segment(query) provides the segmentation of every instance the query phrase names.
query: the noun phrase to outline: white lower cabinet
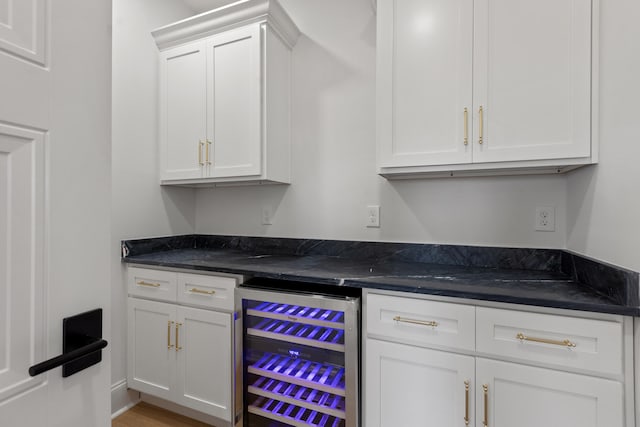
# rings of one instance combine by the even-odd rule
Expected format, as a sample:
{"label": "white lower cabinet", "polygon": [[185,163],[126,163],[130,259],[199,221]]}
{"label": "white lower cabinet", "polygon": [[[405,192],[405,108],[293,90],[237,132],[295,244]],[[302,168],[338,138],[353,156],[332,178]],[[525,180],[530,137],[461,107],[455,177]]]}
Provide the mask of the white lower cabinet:
{"label": "white lower cabinet", "polygon": [[232,314],[185,307],[178,307],[176,313],[179,335],[175,344],[180,346],[176,352],[177,362],[177,402],[183,405],[217,417],[226,420],[231,420],[232,350],[231,341],[232,329],[231,331]]}
{"label": "white lower cabinet", "polygon": [[129,298],[129,371],[128,386],[132,388],[226,420],[231,420],[232,347],[231,342],[231,318],[232,314],[179,306],[171,304],[134,298]]}
{"label": "white lower cabinet", "polygon": [[175,305],[135,298],[128,298],[128,387],[169,400],[173,398],[176,380],[176,359],[175,350],[172,343],[174,334],[173,329],[175,322]]}
{"label": "white lower cabinet", "polygon": [[588,427],[621,427],[625,425],[623,417],[623,388],[621,382],[541,368],[480,358],[476,362],[476,426],[507,427],[534,427],[545,426]]}
{"label": "white lower cabinet", "polygon": [[[233,291],[237,278],[221,277],[133,268],[129,268],[128,328],[127,379],[129,388],[173,402],[229,422],[233,420],[234,379],[235,373],[234,358]],[[166,282],[177,282],[172,295],[162,291]],[[178,303],[186,298],[193,305],[198,305],[206,308],[191,307]],[[158,301],[147,299],[154,296],[168,301]]]}
{"label": "white lower cabinet", "polygon": [[376,427],[428,426],[451,427],[471,425],[477,426],[512,427],[566,426],[585,427],[624,426],[622,384],[618,382],[552,370],[461,355],[369,339],[367,346],[367,426]]}
{"label": "white lower cabinet", "polygon": [[367,427],[387,426],[392,427],[434,426],[443,427],[465,426],[465,417],[471,418],[474,408],[473,396],[469,388],[474,378],[474,358],[470,357],[406,345],[375,340],[368,340],[366,358],[366,423]]}
{"label": "white lower cabinet", "polygon": [[[596,319],[514,310],[480,307],[468,304],[422,300],[397,294],[385,295],[365,292],[364,413],[366,427],[467,427],[537,427],[541,426],[574,427],[634,427],[634,421],[629,419],[624,405],[633,405],[633,392],[626,382],[630,376],[625,374],[623,335],[625,320],[620,316]],[[450,338],[453,331],[465,340]],[[476,316],[470,315],[469,310],[476,310]]]}

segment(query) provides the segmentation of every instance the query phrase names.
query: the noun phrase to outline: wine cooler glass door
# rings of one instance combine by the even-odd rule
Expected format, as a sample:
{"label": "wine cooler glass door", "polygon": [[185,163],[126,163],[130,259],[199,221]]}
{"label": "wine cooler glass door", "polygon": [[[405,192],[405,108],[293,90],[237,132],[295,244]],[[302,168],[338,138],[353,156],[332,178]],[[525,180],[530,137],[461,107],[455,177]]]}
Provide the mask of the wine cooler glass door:
{"label": "wine cooler glass door", "polygon": [[[252,427],[281,426],[355,427],[357,418],[357,356],[358,346],[357,309],[358,301],[351,298],[321,298],[260,291],[255,291],[263,293],[262,298],[243,298],[244,362],[244,425]],[[355,361],[351,352],[355,352]]]}

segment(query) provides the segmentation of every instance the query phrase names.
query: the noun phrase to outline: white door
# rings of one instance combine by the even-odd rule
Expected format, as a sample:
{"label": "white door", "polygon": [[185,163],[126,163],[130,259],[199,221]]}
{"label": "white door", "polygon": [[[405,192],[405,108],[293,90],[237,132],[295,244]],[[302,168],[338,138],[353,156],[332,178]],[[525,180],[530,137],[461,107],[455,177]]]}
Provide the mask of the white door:
{"label": "white door", "polygon": [[378,122],[379,167],[417,166],[471,163],[472,80],[473,0],[379,0],[377,13],[378,19],[378,76]]}
{"label": "white door", "polygon": [[130,388],[170,400],[174,399],[176,351],[176,305],[134,298],[128,298],[128,312],[127,323],[128,327],[127,356],[127,383]]}
{"label": "white door", "polygon": [[231,421],[231,388],[233,372],[231,342],[231,314],[185,307],[177,307],[178,334],[176,340],[178,346],[177,357],[177,377],[178,381],[176,401],[183,405],[217,417],[224,420]]}
{"label": "white door", "polygon": [[365,425],[369,427],[413,427],[417,426],[450,427],[464,427],[466,417],[473,426],[474,404],[473,400],[474,358],[470,357],[399,344],[375,340],[367,340],[366,360]]}
{"label": "white door", "polygon": [[[474,145],[473,163],[586,157],[590,155],[591,139],[591,0],[542,0],[533,2],[522,0],[476,0],[474,30]],[[480,121],[479,108],[483,107],[483,143],[479,144]]]}
{"label": "white door", "polygon": [[160,128],[159,132],[161,153],[161,180],[201,178],[205,170],[207,149],[206,132],[206,77],[205,44],[200,41],[163,52],[160,57]]}
{"label": "white door", "polygon": [[262,38],[259,25],[255,24],[215,36],[207,42],[207,72],[208,76],[207,91],[207,134],[211,147],[208,176],[213,177],[232,177],[260,175],[262,156],[261,125],[261,85],[262,67],[260,51]]}
{"label": "white door", "polygon": [[[481,425],[486,418],[488,427],[541,427],[624,427],[623,393],[622,384],[614,381],[557,371],[478,358],[477,363],[476,398],[477,406],[476,425]],[[487,385],[487,391],[485,395],[482,385]]]}
{"label": "white door", "polygon": [[38,427],[63,426],[68,427],[107,426],[110,422],[110,364],[109,347],[102,351],[102,362],[63,380],[60,367],[35,377],[28,376],[28,366],[62,354],[62,319],[95,308],[104,309],[103,337],[109,340],[110,308],[110,229],[110,137],[111,1],[89,2],[82,0],[0,0],[0,323],[0,424],[4,426]]}

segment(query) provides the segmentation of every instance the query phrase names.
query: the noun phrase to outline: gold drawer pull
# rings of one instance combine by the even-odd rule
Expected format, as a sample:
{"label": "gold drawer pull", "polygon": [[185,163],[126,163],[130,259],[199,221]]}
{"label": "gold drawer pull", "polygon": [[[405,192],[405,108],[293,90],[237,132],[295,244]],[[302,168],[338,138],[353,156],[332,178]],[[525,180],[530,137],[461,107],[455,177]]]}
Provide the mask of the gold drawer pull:
{"label": "gold drawer pull", "polygon": [[212,162],[210,159],[210,149],[212,142],[208,140],[206,140],[206,164],[211,166]]}
{"label": "gold drawer pull", "polygon": [[478,141],[480,145],[483,144],[483,136],[484,130],[483,121],[484,111],[482,106],[480,106],[479,109],[479,139]]}
{"label": "gold drawer pull", "polygon": [[202,290],[195,288],[193,288],[189,290],[189,292],[201,294],[210,295],[214,295],[216,291],[212,290],[208,291]]}
{"label": "gold drawer pull", "polygon": [[172,321],[168,321],[167,337],[167,341],[168,349],[170,349],[174,346],[171,343],[170,334],[171,336],[171,327],[174,322]]}
{"label": "gold drawer pull", "polygon": [[198,162],[200,166],[204,166],[205,163],[203,162],[202,157],[202,149],[205,144],[202,140],[200,140],[198,146]]}
{"label": "gold drawer pull", "polygon": [[483,426],[486,427],[488,426],[488,384],[485,384],[481,387],[483,388],[484,408],[484,413]]}
{"label": "gold drawer pull", "polygon": [[468,145],[468,110],[465,106],[463,113],[464,113],[464,139],[463,141],[465,146]]}
{"label": "gold drawer pull", "polygon": [[465,382],[464,380],[465,392],[465,418],[464,416],[465,425],[469,425],[470,420],[469,417],[469,390],[470,384],[468,380],[466,380]]}
{"label": "gold drawer pull", "polygon": [[179,327],[182,326],[182,323],[178,323],[176,322],[175,332],[176,342],[175,346],[176,352],[180,350],[182,350],[182,348],[179,344]]}
{"label": "gold drawer pull", "polygon": [[158,283],[152,283],[140,280],[141,281],[137,281],[137,285],[145,286],[150,287],[157,287],[155,288],[162,286]]}
{"label": "gold drawer pull", "polygon": [[416,324],[424,326],[436,327],[438,326],[438,322],[434,321],[427,321],[417,320],[413,319],[403,318],[399,316],[395,316],[393,319],[394,321],[406,323]]}
{"label": "gold drawer pull", "polygon": [[516,334],[516,338],[522,341],[528,341],[548,344],[562,346],[570,348],[574,348],[578,345],[567,339],[561,341],[559,340],[554,340],[541,338],[529,337],[521,333]]}

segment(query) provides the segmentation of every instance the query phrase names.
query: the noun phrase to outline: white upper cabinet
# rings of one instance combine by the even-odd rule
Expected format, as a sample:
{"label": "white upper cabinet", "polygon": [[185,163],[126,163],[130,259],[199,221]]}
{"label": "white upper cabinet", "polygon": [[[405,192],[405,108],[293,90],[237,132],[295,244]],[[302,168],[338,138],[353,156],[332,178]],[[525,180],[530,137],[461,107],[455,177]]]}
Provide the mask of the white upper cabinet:
{"label": "white upper cabinet", "polygon": [[[538,160],[573,158],[586,158],[590,156],[591,94],[591,0],[542,0],[534,2],[507,0],[476,0],[474,58],[474,119],[479,120],[478,109],[483,106],[484,123],[483,136],[483,145],[474,140],[474,162],[492,162]],[[473,130],[479,131],[478,124]]]}
{"label": "white upper cabinet", "polygon": [[247,0],[205,13],[156,30],[152,33],[160,50],[160,127],[159,131],[161,183],[194,186],[246,183],[289,183],[291,164],[291,51],[299,35],[298,29],[278,3],[273,0]]}
{"label": "white upper cabinet", "polygon": [[378,96],[377,101],[378,115],[379,161],[382,168],[437,164],[462,164],[471,162],[471,146],[463,144],[465,127],[463,110],[467,108],[469,115],[472,105],[473,0],[378,0]]}
{"label": "white upper cabinet", "polygon": [[597,28],[592,23],[598,0],[556,0],[530,2],[519,0],[378,0],[377,128],[379,173],[389,178],[521,173],[558,173],[598,161],[592,123],[596,117],[597,93],[592,83],[597,65],[594,42],[597,38]]}
{"label": "white upper cabinet", "polygon": [[206,109],[207,105],[206,92],[202,89],[206,86],[205,49],[205,43],[199,42],[173,49],[164,53],[161,58],[162,69],[160,74],[162,82],[160,96],[162,107],[160,111],[160,138],[162,145],[161,158],[162,180],[202,178],[204,172],[198,159],[202,157],[201,148],[198,144],[206,137]]}
{"label": "white upper cabinet", "polygon": [[208,151],[207,160],[209,169],[208,175],[212,177],[245,176],[259,176],[261,171],[260,108],[260,27],[254,25],[214,36],[207,43],[207,67],[209,71],[207,77],[207,119]]}

